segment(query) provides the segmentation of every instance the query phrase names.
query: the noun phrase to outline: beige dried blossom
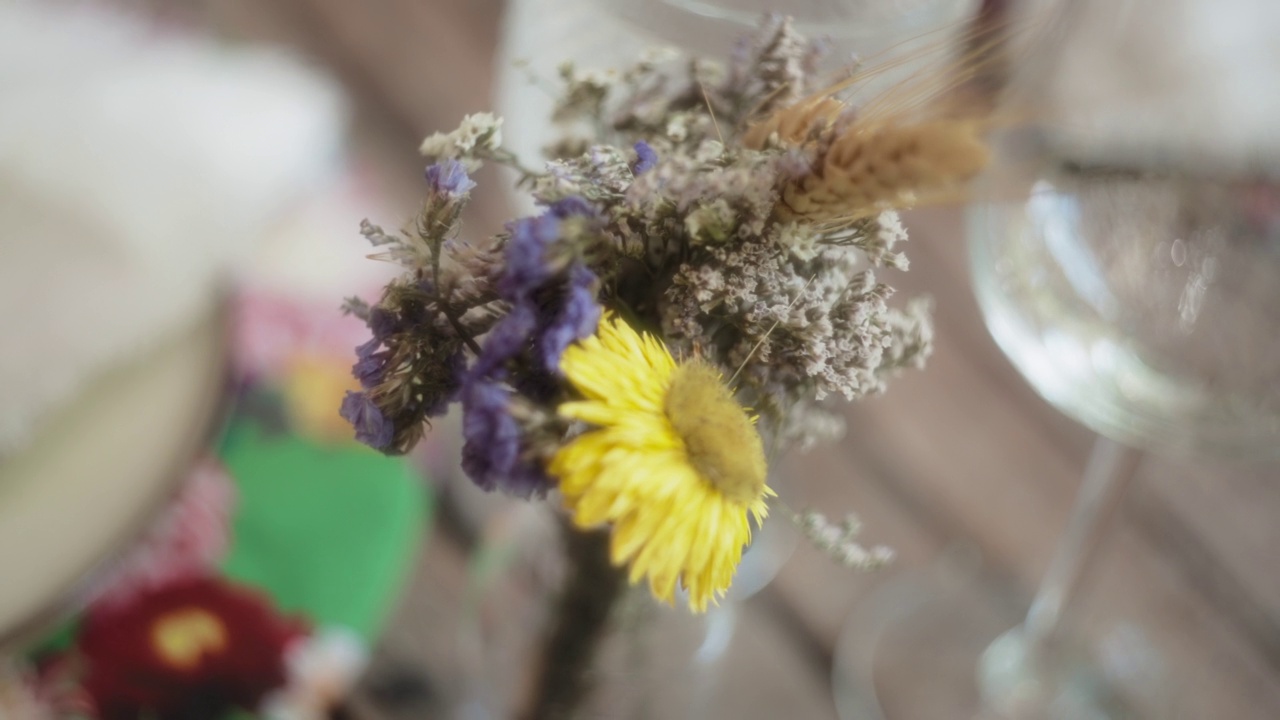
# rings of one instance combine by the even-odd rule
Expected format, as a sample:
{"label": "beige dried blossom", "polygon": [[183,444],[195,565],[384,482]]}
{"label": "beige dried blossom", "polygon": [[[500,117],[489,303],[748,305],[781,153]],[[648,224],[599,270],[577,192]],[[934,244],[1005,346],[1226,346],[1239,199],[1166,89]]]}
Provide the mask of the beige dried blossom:
{"label": "beige dried blossom", "polygon": [[491,113],[484,112],[465,116],[457,129],[447,133],[437,132],[424,139],[419,148],[420,154],[435,162],[450,159],[459,159],[472,171],[479,164],[475,155],[496,152],[501,146],[502,139],[501,128],[504,119]]}
{"label": "beige dried blossom", "polygon": [[621,79],[621,75],[613,70],[582,69],[571,62],[564,62],[559,69],[560,75],[565,84],[565,92],[557,100],[552,117],[553,121],[560,122],[579,119],[600,117],[605,103],[611,92]]}

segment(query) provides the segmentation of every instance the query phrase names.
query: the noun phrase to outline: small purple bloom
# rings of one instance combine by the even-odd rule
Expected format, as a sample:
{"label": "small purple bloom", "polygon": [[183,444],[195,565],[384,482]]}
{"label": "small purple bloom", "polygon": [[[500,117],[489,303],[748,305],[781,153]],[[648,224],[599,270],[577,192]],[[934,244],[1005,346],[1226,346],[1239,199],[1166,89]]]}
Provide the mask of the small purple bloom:
{"label": "small purple bloom", "polygon": [[379,306],[374,306],[369,312],[367,324],[375,339],[385,342],[389,337],[401,331],[401,324],[396,315]]}
{"label": "small purple bloom", "polygon": [[541,468],[521,459],[521,438],[519,426],[510,412],[511,392],[496,382],[477,381],[469,384],[463,396],[463,430],[462,468],[477,485],[489,492],[496,489],[521,497],[541,496],[550,486],[550,479]]}
{"label": "small purple bloom", "polygon": [[450,159],[442,162],[433,164],[427,167],[425,174],[431,192],[452,199],[457,198],[467,193],[477,185],[470,179],[463,165],[455,159]]}
{"label": "small purple bloom", "polygon": [[342,417],[350,422],[356,431],[356,440],[375,449],[384,451],[389,448],[394,436],[394,428],[367,393],[348,391],[341,405],[340,413]]}
{"label": "small purple bloom", "polygon": [[591,203],[578,196],[570,196],[552,203],[546,212],[539,216],[522,218],[507,225],[510,236],[506,247],[504,272],[498,281],[498,290],[503,298],[511,302],[521,301],[545,284],[557,271],[548,258],[549,250],[560,239],[561,221],[572,216],[596,217],[600,213]]}
{"label": "small purple bloom", "polygon": [[574,341],[590,336],[596,329],[601,316],[601,308],[596,301],[596,275],[584,264],[576,263],[571,270],[563,301],[554,317],[543,328],[539,342],[540,358],[545,369],[552,372],[558,372],[559,363],[564,350]]}
{"label": "small purple bloom", "polygon": [[646,142],[642,140],[635,143],[634,148],[637,155],[637,159],[632,167],[633,172],[636,176],[642,174],[652,169],[657,164],[658,156],[655,150]]}
{"label": "small purple bloom", "polygon": [[506,267],[498,282],[498,292],[507,300],[517,302],[526,297],[549,279],[553,273],[546,260],[547,248],[559,238],[560,219],[551,214],[545,214],[541,216],[517,220],[509,226],[511,236],[506,249]]}
{"label": "small purple bloom", "polygon": [[373,356],[381,345],[381,340],[375,337],[356,347],[355,351],[358,359],[362,360],[367,359]]}
{"label": "small purple bloom", "polygon": [[570,216],[594,216],[598,211],[581,197],[569,197],[556,202],[541,216],[522,219],[510,224],[505,267],[497,283],[498,292],[511,306],[508,314],[490,331],[473,370],[473,378],[490,379],[511,359],[530,350],[534,352],[533,362],[547,372],[557,373],[560,356],[569,344],[594,332],[601,311],[596,301],[597,279],[594,273],[579,260],[548,260],[548,256],[555,257],[552,247],[560,239],[561,221]]}
{"label": "small purple bloom", "polygon": [[570,196],[554,202],[549,206],[550,212],[558,218],[563,219],[573,216],[593,217],[599,214],[596,208],[581,196]]}
{"label": "small purple bloom", "polygon": [[384,378],[385,366],[389,356],[389,352],[383,351],[379,352],[380,342],[376,337],[356,348],[357,361],[352,368],[352,374],[366,390],[381,383]]}
{"label": "small purple bloom", "polygon": [[537,327],[538,319],[531,302],[514,304],[507,316],[497,323],[485,338],[485,342],[477,358],[472,371],[473,377],[482,378],[492,377],[507,361],[520,353],[526,346]]}

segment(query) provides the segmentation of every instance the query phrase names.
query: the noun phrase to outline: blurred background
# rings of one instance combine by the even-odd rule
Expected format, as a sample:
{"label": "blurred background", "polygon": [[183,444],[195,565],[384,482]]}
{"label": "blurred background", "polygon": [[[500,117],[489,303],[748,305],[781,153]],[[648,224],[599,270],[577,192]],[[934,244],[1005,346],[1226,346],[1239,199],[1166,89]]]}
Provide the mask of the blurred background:
{"label": "blurred background", "polygon": [[[150,0],[146,2],[14,4],[0,15],[0,82],[11,87],[0,113],[0,217],[6,218],[0,260],[6,415],[0,430],[0,640],[8,650],[60,647],[47,639],[85,602],[112,596],[107,577],[134,562],[144,577],[164,561],[123,559],[146,539],[203,526],[187,517],[156,531],[188,501],[213,529],[186,532],[184,563],[216,565],[231,579],[267,588],[282,609],[309,615],[312,626],[353,628],[361,649],[342,672],[333,716],[364,719],[453,717],[468,684],[458,633],[468,604],[468,560],[482,538],[507,521],[513,502],[479,492],[457,469],[456,416],[437,424],[420,450],[405,462],[385,460],[352,444],[337,411],[363,326],[337,312],[345,295],[373,295],[390,270],[366,258],[360,220],[396,227],[413,217],[422,190],[421,138],[454,128],[465,113],[498,110],[516,149],[537,148],[535,115],[547,106],[514,59],[546,72],[560,50],[591,58],[657,43],[697,42],[718,53],[728,41],[696,29],[704,21],[730,37],[746,27],[733,19],[644,14],[639,4],[423,0]],[[897,379],[887,394],[848,406],[845,440],[789,456],[780,470],[791,505],[859,514],[866,542],[894,547],[898,562],[874,574],[845,572],[779,522],[783,563],[773,580],[740,604],[735,650],[720,661],[725,698],[714,717],[837,718],[842,673],[853,672],[841,645],[869,642],[885,613],[912,595],[912,579],[943,566],[980,581],[998,625],[1018,623],[1062,533],[1095,435],[1042,400],[989,337],[971,285],[962,207],[909,212],[911,270],[891,278],[904,294],[935,298],[937,349],[926,369]],[[1084,581],[1072,620],[1107,670],[1177,701],[1177,717],[1280,718],[1280,473],[1273,461],[1155,455],[1145,456]],[[482,238],[524,210],[499,172],[486,168],[467,211],[466,234]],[[894,21],[881,39],[834,38],[867,55],[977,11],[970,3],[941,3],[926,20]],[[930,695],[931,677],[881,675],[874,680],[900,694]],[[200,471],[222,476],[200,495],[190,500]],[[905,2],[892,18],[917,17]]]}

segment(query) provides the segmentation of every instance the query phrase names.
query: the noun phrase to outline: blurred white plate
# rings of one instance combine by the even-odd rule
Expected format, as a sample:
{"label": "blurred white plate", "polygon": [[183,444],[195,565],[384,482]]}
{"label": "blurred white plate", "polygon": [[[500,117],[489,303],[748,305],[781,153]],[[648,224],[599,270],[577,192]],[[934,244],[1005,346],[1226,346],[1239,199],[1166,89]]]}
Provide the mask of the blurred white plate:
{"label": "blurred white plate", "polygon": [[169,499],[199,452],[204,449],[218,424],[226,387],[228,352],[225,312],[218,312],[188,326],[158,344],[155,351],[101,375],[53,417],[30,446],[0,463],[0,646],[28,640],[77,607],[79,596],[105,561],[125,550]]}

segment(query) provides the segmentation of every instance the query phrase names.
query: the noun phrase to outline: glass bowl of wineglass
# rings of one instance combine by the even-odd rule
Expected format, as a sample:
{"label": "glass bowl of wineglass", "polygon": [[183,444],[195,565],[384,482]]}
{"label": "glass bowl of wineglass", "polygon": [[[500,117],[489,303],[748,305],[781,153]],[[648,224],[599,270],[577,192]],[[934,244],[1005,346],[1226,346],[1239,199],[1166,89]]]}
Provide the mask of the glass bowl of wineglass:
{"label": "glass bowl of wineglass", "polygon": [[[1071,642],[1068,612],[1107,522],[1145,453],[1272,461],[1280,454],[1280,157],[1280,142],[1268,128],[1280,124],[1280,110],[1232,92],[1243,72],[1255,82],[1280,78],[1280,68],[1251,53],[1214,55],[1214,45],[1193,34],[1191,0],[1171,9],[1134,0],[1119,13],[1110,3],[1082,0],[1061,18],[1049,42],[1022,57],[1014,72],[1017,122],[995,134],[992,168],[980,184],[968,216],[972,281],[988,330],[1021,375],[1050,404],[1099,435],[1067,527],[1023,622],[1012,628],[993,611],[995,591],[950,565],[948,570],[889,588],[848,625],[837,652],[836,693],[844,717],[1053,719],[1174,716],[1178,679],[1143,676],[1161,687],[1145,693],[1156,705],[1135,703],[1133,689],[1120,687]],[[912,693],[883,686],[888,665],[939,691]],[[1182,76],[1178,82],[1161,82],[1188,66],[1188,54],[1199,66],[1220,69],[1227,77]],[[1247,45],[1256,32],[1239,19],[1232,36]]]}

